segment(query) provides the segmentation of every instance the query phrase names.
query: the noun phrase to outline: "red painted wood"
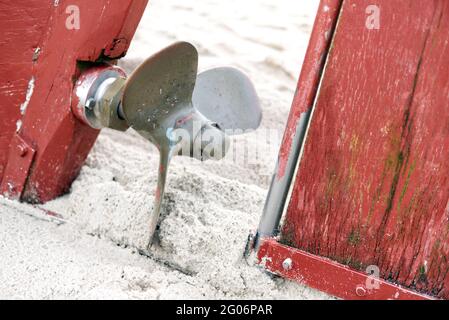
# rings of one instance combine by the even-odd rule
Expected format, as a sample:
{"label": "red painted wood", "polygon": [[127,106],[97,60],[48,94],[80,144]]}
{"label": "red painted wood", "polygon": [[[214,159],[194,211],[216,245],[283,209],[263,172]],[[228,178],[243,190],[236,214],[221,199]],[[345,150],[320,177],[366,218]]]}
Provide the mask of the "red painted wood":
{"label": "red painted wood", "polygon": [[[115,59],[125,54],[148,0],[100,1],[79,0],[67,1],[17,1],[0,4],[1,30],[8,30],[2,40],[3,49],[8,53],[6,62],[0,64],[0,70],[3,76],[0,83],[0,118],[3,126],[0,130],[0,179],[7,174],[4,170],[9,149],[9,142],[15,130],[17,121],[22,120],[22,126],[18,134],[35,147],[36,153],[22,198],[31,201],[46,201],[52,199],[68,189],[72,180],[76,177],[99,132],[89,128],[75,119],[71,111],[71,99],[74,81],[81,71],[79,61],[92,63],[101,60]],[[80,30],[69,30],[66,26],[66,21],[69,15],[66,10],[69,5],[79,7],[80,17]],[[18,110],[23,102],[31,79],[34,83],[34,89],[23,117]],[[40,54],[35,54],[37,47]],[[3,186],[8,181],[2,181]]]}
{"label": "red painted wood", "polygon": [[279,154],[279,163],[277,168],[276,177],[279,181],[285,175],[286,167],[291,153],[291,149],[295,134],[297,133],[298,122],[302,114],[311,109],[314,101],[329,47],[330,43],[330,37],[332,36],[340,9],[342,0],[321,0],[306,54],[303,64],[294,98],[282,142]]}
{"label": "red painted wood", "polygon": [[[345,0],[322,81],[297,176],[293,188],[282,233],[282,242],[316,255],[327,257],[358,270],[364,270],[369,265],[378,265],[384,279],[442,298],[449,298],[449,226],[449,161],[449,2],[444,0],[423,1],[409,0]],[[380,9],[380,30],[366,29],[366,7],[376,4]]]}
{"label": "red painted wood", "polygon": [[42,0],[19,0],[15,1],[0,1],[0,29],[2,32],[0,39],[0,46],[2,49],[2,54],[0,60],[0,72],[2,76],[0,78],[0,182],[2,179],[3,173],[7,163],[9,144],[16,129],[16,123],[20,118],[20,106],[25,100],[28,84],[31,78],[33,66],[33,54],[46,27],[50,12],[45,6],[42,6]]}
{"label": "red painted wood", "polygon": [[17,134],[14,134],[10,144],[11,148],[10,149],[9,156],[6,169],[5,170],[6,173],[4,179],[5,183],[2,184],[0,188],[0,194],[3,194],[12,199],[19,199],[23,191],[29,172],[32,161],[34,160],[35,150],[29,143],[24,140]]}
{"label": "red painted wood", "polygon": [[[348,267],[328,259],[312,255],[306,252],[293,248],[279,244],[275,239],[263,239],[258,252],[258,262],[271,272],[298,282],[318,290],[324,291],[336,297],[349,300],[424,300],[431,298],[426,296],[387,282],[364,273],[355,271]],[[289,267],[286,268],[285,261],[289,259]]]}

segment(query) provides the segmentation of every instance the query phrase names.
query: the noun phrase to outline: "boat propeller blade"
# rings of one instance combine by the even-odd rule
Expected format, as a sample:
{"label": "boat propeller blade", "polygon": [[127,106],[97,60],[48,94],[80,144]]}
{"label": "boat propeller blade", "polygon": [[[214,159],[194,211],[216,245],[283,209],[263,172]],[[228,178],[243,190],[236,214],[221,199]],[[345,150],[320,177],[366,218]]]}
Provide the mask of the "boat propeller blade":
{"label": "boat propeller blade", "polygon": [[209,159],[219,160],[224,157],[229,147],[229,138],[227,134],[234,134],[258,128],[261,120],[261,108],[254,88],[248,77],[238,70],[229,67],[212,69],[197,75],[198,63],[198,53],[194,46],[186,42],[178,42],[153,55],[141,64],[126,81],[121,71],[114,67],[97,68],[86,74],[78,81],[76,91],[78,104],[71,108],[78,118],[95,128],[108,127],[122,131],[127,127],[131,127],[157,147],[160,154],[157,188],[155,194],[155,201],[150,221],[150,246],[158,223],[166,182],[168,168],[171,158],[176,155],[189,156],[202,161]]}
{"label": "boat propeller blade", "polygon": [[262,117],[262,113],[260,103],[255,89],[250,79],[241,71],[237,69],[229,67],[218,67],[201,73],[198,75],[195,88],[193,95],[193,103],[196,109],[209,119],[216,122],[219,126],[229,134],[237,134],[243,131],[250,130],[254,130],[259,127]]}

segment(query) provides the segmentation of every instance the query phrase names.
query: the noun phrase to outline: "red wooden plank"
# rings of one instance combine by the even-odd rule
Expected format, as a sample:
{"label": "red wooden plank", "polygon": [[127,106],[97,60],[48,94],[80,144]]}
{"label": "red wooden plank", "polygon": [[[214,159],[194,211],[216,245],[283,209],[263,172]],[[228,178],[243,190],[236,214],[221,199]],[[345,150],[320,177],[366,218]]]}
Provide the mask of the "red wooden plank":
{"label": "red wooden plank", "polygon": [[312,255],[303,251],[279,244],[275,239],[262,239],[258,255],[259,263],[271,272],[324,292],[339,298],[350,300],[425,300],[431,298],[371,276],[367,274],[355,271],[346,266],[321,257]]}
{"label": "red wooden plank", "polygon": [[[448,260],[449,252],[449,186],[449,108],[447,103],[449,95],[449,2],[442,0],[427,1],[405,0],[345,0],[316,104],[282,232],[282,242],[311,253],[330,258],[359,270],[371,265],[379,266],[382,278],[444,298],[449,298]],[[379,30],[366,28],[367,6],[376,5],[380,8],[380,26]]]}
{"label": "red wooden plank", "polygon": [[50,13],[50,11],[43,5],[41,0],[19,0],[15,1],[0,1],[0,30],[2,30],[2,35],[0,38],[0,46],[2,49],[2,56],[0,60],[0,69],[2,76],[0,79],[0,181],[1,183],[4,169],[7,163],[9,145],[17,126],[17,121],[21,118],[20,109],[20,105],[24,102],[29,82],[31,78],[33,65],[33,56],[41,37],[44,32]]}
{"label": "red wooden plank", "polygon": [[293,180],[298,160],[300,158],[301,150],[306,133],[313,105],[319,85],[337,21],[341,6],[343,0],[321,0],[318,9],[313,29],[308,46],[289,117],[281,146],[275,171],[259,225],[255,241],[256,245],[260,237],[272,237],[278,232],[279,224],[285,208],[290,186]]}
{"label": "red wooden plank", "polygon": [[276,179],[279,180],[283,178],[291,155],[292,145],[295,135],[297,132],[298,122],[302,115],[311,109],[316,96],[318,85],[322,75],[322,72],[329,48],[330,41],[340,10],[342,0],[321,0],[310,40],[308,49],[302,67],[298,82],[298,86],[294,98],[282,142],[279,154],[279,161],[276,174]]}
{"label": "red wooden plank", "polygon": [[10,144],[11,145],[8,162],[5,172],[6,173],[0,185],[0,194],[4,194],[8,197],[14,199],[20,198],[28,176],[30,167],[35,155],[35,151],[33,147],[24,140],[17,134],[14,134]]}
{"label": "red wooden plank", "polygon": [[[7,63],[0,65],[0,72],[8,71],[13,82],[6,84],[7,92],[2,95],[2,81],[0,85],[0,120],[7,126],[0,128],[0,178],[4,175],[12,176],[4,171],[6,156],[14,147],[8,151],[6,146],[15,130],[17,121],[23,122],[18,134],[35,147],[36,153],[24,191],[23,199],[31,201],[46,201],[52,199],[68,189],[71,182],[76,176],[99,132],[90,128],[76,120],[71,111],[71,99],[74,81],[81,71],[80,61],[89,63],[121,57],[125,54],[148,0],[100,1],[77,0],[71,1],[15,1],[7,4],[1,3],[0,14],[11,19],[7,20],[8,28],[15,31],[7,32],[3,41],[9,54]],[[75,7],[79,13],[79,29],[67,28],[67,21],[75,11],[69,9]],[[29,99],[23,115],[18,111],[28,91]],[[15,63],[21,67],[17,70],[8,66]],[[32,36],[30,40],[23,41],[28,33]],[[27,26],[36,26],[26,31]],[[28,90],[32,83],[32,91]],[[12,92],[12,97],[6,96]]]}

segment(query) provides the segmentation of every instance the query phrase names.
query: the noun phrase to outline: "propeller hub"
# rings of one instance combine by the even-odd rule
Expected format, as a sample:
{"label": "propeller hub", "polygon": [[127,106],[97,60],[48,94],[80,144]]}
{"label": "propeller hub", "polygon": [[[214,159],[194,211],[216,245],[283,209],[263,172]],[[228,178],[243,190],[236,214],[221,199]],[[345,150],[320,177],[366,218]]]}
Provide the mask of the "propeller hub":
{"label": "propeller hub", "polygon": [[118,115],[118,108],[121,101],[126,80],[126,75],[124,71],[118,67],[107,65],[100,65],[89,69],[82,74],[76,83],[73,97],[72,110],[76,117],[84,123],[96,129],[101,129],[106,127],[122,131],[125,131],[129,126],[126,121]]}

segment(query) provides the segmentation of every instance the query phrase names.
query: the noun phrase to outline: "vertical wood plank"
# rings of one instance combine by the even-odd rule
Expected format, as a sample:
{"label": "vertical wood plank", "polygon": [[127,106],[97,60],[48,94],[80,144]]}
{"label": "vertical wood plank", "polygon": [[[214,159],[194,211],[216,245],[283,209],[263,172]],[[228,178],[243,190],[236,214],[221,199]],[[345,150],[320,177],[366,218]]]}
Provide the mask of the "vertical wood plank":
{"label": "vertical wood plank", "polygon": [[[428,293],[448,298],[447,262],[449,241],[448,207],[449,145],[449,55],[448,50],[449,32],[449,3],[443,0],[424,1],[408,0],[344,0],[342,12],[318,96],[302,159],[293,189],[282,234],[283,242],[312,253],[331,258],[359,270],[371,265],[379,266],[383,278]],[[367,9],[372,4],[380,8],[380,29],[366,28]]]}

